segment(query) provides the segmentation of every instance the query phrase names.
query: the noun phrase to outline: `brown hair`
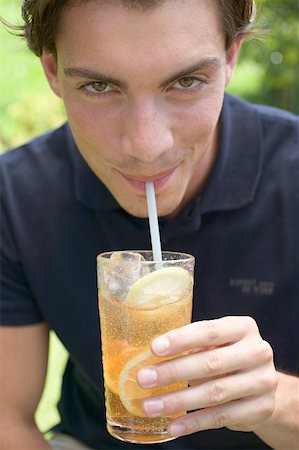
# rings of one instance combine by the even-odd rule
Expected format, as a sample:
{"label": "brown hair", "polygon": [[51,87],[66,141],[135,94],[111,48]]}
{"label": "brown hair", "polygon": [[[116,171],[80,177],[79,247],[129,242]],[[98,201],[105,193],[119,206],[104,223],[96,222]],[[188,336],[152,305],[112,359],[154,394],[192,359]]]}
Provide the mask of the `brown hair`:
{"label": "brown hair", "polygon": [[[76,4],[80,4],[83,0],[23,0],[22,13],[24,24],[19,26],[8,26],[15,31],[21,31],[21,35],[26,39],[29,48],[39,57],[44,50],[51,53],[56,54],[56,47],[55,43],[57,34],[59,20],[62,10],[67,6]],[[231,46],[237,37],[246,37],[253,33],[253,24],[255,16],[255,4],[254,0],[214,0],[217,2],[224,32],[227,51]],[[109,0],[123,3],[126,7],[135,8],[141,8],[144,10],[150,10],[160,5],[165,0]]]}

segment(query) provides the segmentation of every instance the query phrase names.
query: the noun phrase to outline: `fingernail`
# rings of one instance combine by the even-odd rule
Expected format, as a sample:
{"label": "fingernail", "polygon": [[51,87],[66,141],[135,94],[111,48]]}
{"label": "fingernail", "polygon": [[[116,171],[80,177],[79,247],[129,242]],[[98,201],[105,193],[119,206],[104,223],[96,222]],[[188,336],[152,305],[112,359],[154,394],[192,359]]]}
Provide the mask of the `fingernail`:
{"label": "fingernail", "polygon": [[170,342],[168,338],[162,337],[160,338],[156,338],[152,343],[152,348],[155,353],[161,355],[163,355],[167,353],[170,347]]}
{"label": "fingernail", "polygon": [[186,430],[186,426],[182,423],[175,423],[171,425],[170,425],[169,429],[169,433],[173,436],[179,436],[184,434]]}
{"label": "fingernail", "polygon": [[154,386],[157,380],[157,374],[155,369],[149,367],[147,368],[145,368],[138,371],[137,378],[139,384],[145,387],[149,387]]}
{"label": "fingernail", "polygon": [[143,404],[143,407],[145,411],[148,415],[152,417],[159,416],[164,409],[164,403],[162,400],[158,399],[155,399],[151,400],[145,400]]}

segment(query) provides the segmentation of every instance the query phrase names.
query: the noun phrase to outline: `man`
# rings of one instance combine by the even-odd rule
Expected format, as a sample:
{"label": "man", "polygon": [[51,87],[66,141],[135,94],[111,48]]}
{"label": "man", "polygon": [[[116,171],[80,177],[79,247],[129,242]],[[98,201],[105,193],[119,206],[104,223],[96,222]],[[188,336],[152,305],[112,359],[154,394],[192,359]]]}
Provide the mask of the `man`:
{"label": "man", "polygon": [[[163,249],[194,253],[196,260],[193,324],[174,330],[152,341],[152,351],[157,355],[190,354],[138,372],[138,381],[142,387],[165,385],[181,379],[189,379],[189,389],[144,401],[144,413],[151,417],[188,410],[188,414],[171,422],[167,430],[178,439],[148,448],[195,449],[298,448],[298,343],[299,244],[298,239],[299,201],[299,121],[292,114],[268,108],[255,106],[223,94],[231,78],[243,38],[251,31],[254,5],[252,1],[182,0],[146,1],[131,0],[55,1],[24,1],[25,32],[30,48],[39,56],[51,88],[63,100],[68,118],[67,125],[3,156],[1,160],[3,199],[1,350],[1,443],[4,450],[62,448],[131,449],[135,445],[122,443],[109,436],[105,429],[105,420],[96,296],[95,256],[105,250],[150,248],[144,183],[154,181]],[[62,420],[53,443],[47,443],[34,425],[34,412],[42,392],[46,370],[48,335],[49,328],[55,331],[71,355],[65,372],[59,409]]]}

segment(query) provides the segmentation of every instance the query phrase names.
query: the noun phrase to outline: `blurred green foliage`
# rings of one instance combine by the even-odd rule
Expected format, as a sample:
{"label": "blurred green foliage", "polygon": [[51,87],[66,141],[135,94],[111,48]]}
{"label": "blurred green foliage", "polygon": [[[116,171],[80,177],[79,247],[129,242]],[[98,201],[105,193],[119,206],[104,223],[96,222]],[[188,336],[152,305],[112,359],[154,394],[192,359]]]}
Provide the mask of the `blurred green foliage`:
{"label": "blurred green foliage", "polygon": [[[265,36],[259,40],[250,40],[244,43],[239,59],[239,63],[228,91],[257,103],[262,103],[280,107],[299,114],[299,0],[257,0],[258,12],[258,26],[266,31]],[[50,90],[44,77],[38,58],[29,52],[24,41],[11,34],[0,24],[0,57],[1,61],[0,80],[0,151],[10,147],[18,145],[28,140],[33,136],[59,125],[66,119],[62,103]],[[21,0],[0,0],[0,15],[13,23],[20,23]]]}
{"label": "blurred green foliage", "polygon": [[237,70],[228,91],[241,96],[253,102],[276,106],[299,114],[299,0],[257,0],[257,27],[264,31],[263,36],[260,40],[249,40],[245,42],[241,51]]}
{"label": "blurred green foliage", "polygon": [[60,416],[56,406],[60,397],[60,394],[62,378],[67,360],[67,352],[58,338],[52,330],[50,334],[48,363],[46,380],[43,394],[38,406],[35,416],[36,423],[40,431],[46,434],[50,429],[60,421]]}
{"label": "blurred green foliage", "polygon": [[[57,99],[48,86],[42,71],[38,58],[27,49],[25,41],[10,33],[0,23],[0,59],[1,63],[0,78],[0,151],[10,147],[20,145],[34,136],[61,124],[66,118],[61,100]],[[21,0],[0,0],[0,16],[9,22],[20,24]]]}

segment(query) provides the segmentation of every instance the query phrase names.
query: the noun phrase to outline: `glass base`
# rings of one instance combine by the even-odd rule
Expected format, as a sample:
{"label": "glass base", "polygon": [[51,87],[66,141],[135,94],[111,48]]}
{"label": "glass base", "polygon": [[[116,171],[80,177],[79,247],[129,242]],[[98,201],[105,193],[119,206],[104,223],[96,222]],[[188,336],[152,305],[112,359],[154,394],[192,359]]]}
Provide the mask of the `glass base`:
{"label": "glass base", "polygon": [[138,430],[121,426],[120,425],[109,421],[107,425],[107,429],[110,434],[114,437],[122,441],[133,443],[146,444],[160,443],[165,442],[176,439],[176,437],[169,435],[166,429],[148,431],[142,430]]}

